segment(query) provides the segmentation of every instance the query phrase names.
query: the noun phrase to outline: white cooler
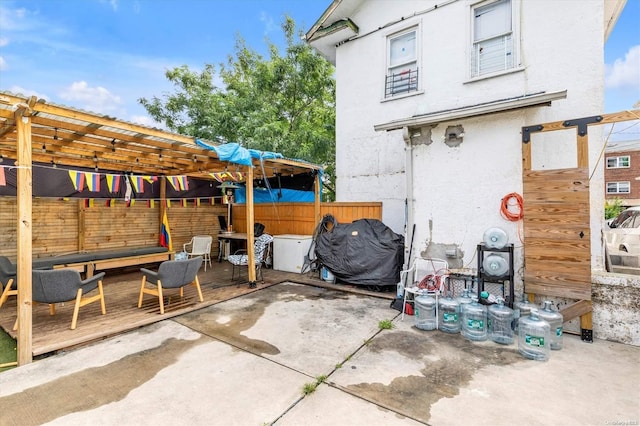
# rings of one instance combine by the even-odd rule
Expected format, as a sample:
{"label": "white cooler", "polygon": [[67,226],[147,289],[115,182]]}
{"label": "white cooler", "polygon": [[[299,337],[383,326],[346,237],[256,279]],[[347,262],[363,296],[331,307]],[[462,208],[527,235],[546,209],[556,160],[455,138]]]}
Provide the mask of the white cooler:
{"label": "white cooler", "polygon": [[[284,234],[282,235],[275,235],[273,241],[273,269],[276,270],[288,272],[300,273],[304,264],[305,256],[307,256],[312,240],[312,235],[304,235]],[[313,259],[316,254],[312,254]]]}

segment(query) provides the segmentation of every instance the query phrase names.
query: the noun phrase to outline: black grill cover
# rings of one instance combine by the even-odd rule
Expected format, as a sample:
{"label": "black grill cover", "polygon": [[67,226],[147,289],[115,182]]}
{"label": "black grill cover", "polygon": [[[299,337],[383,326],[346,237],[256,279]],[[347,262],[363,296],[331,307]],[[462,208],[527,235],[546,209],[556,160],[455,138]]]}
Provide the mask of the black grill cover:
{"label": "black grill cover", "polygon": [[340,281],[355,285],[378,286],[396,285],[399,280],[404,258],[404,237],[394,232],[380,221],[373,219],[361,219],[348,224],[337,224],[331,231],[320,234],[317,238],[315,249],[316,255],[320,263],[330,270]]}

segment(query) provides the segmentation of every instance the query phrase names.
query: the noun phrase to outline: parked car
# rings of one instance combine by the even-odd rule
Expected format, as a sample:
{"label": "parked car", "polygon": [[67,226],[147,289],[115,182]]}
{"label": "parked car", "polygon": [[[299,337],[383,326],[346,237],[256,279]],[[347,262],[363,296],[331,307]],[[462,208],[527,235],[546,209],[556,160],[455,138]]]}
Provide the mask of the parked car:
{"label": "parked car", "polygon": [[636,206],[627,209],[620,213],[615,219],[611,221],[608,227],[604,232],[606,241],[606,247],[609,254],[617,254],[621,252],[633,255],[640,255],[640,206]]}

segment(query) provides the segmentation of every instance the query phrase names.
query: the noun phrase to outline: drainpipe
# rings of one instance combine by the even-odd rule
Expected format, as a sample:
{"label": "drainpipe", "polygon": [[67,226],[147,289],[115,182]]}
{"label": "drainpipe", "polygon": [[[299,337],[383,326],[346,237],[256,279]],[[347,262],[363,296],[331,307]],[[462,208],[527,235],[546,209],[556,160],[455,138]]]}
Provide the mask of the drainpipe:
{"label": "drainpipe", "polygon": [[405,126],[402,130],[402,133],[405,144],[405,156],[406,154],[405,165],[406,191],[405,214],[405,243],[404,256],[405,260],[403,269],[408,269],[411,261],[408,256],[411,251],[410,245],[413,240],[413,235],[409,235],[414,231],[414,207],[413,184],[413,145],[411,140],[411,136],[409,128]]}

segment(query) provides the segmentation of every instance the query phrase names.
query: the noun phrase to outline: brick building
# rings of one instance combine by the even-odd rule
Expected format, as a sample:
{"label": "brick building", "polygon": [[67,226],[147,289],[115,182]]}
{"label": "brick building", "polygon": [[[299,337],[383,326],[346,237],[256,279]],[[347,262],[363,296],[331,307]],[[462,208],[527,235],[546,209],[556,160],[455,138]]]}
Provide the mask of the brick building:
{"label": "brick building", "polygon": [[605,190],[605,196],[606,200],[613,200],[617,198],[621,199],[624,206],[631,206],[640,205],[640,140],[632,140],[634,141],[614,142],[610,142],[605,151],[605,168],[604,172]]}

